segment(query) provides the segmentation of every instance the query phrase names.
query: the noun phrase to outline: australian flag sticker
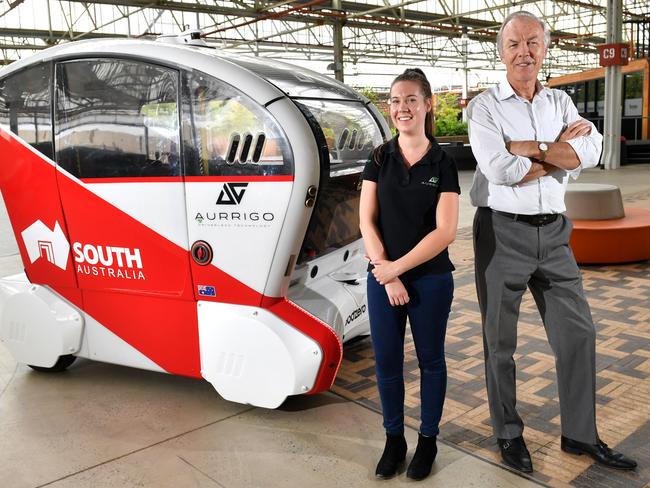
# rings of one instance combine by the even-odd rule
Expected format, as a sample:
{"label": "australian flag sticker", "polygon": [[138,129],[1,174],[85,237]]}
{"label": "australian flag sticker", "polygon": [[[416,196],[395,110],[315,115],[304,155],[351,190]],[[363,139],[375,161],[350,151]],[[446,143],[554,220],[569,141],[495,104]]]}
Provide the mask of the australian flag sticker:
{"label": "australian flag sticker", "polygon": [[214,286],[200,285],[198,285],[198,294],[201,296],[206,296],[215,297],[216,295],[216,290]]}

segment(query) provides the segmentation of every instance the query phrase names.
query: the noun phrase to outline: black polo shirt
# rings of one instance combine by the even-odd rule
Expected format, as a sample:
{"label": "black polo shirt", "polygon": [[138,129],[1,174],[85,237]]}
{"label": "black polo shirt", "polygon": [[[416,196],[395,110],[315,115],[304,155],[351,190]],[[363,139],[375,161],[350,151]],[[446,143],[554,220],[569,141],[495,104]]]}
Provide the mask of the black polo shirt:
{"label": "black polo shirt", "polygon": [[[383,146],[379,165],[372,158],[365,166],[363,179],[376,182],[379,208],[378,226],[389,259],[393,261],[408,253],[429,233],[436,228],[436,211],[439,194],[443,192],[454,192],[460,194],[457,170],[453,159],[446,154],[435,140],[431,141],[431,148],[422,159],[409,168],[405,162],[399,149],[396,136]],[[455,270],[449,258],[447,247],[438,255],[403,274],[403,278],[414,278],[427,274],[436,274]]]}

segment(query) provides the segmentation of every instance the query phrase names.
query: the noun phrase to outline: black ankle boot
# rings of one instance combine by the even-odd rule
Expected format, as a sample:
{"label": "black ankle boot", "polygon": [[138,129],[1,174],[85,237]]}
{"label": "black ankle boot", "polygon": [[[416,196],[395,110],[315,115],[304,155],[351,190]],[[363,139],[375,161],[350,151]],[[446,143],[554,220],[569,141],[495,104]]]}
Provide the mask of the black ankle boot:
{"label": "black ankle boot", "polygon": [[401,464],[405,459],[407,450],[407,446],[405,438],[403,434],[399,435],[387,435],[385,447],[382,455],[377,465],[375,474],[378,478],[387,479],[395,476]]}
{"label": "black ankle boot", "polygon": [[433,462],[437,454],[436,437],[427,437],[419,433],[417,447],[414,456],[407,469],[407,478],[418,481],[428,477],[431,471]]}

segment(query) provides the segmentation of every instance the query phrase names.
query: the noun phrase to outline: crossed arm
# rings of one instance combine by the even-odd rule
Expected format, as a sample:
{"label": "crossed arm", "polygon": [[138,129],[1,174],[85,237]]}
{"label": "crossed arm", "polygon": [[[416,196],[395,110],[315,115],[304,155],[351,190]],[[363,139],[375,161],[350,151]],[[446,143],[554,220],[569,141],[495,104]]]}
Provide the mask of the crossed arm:
{"label": "crossed arm", "polygon": [[539,143],[536,141],[512,141],[506,144],[506,147],[511,154],[524,157],[530,158],[532,162],[531,167],[520,183],[531,181],[547,175],[558,169],[571,170],[576,168],[580,165],[580,161],[573,147],[565,141],[578,137],[589,135],[591,131],[591,126],[585,119],[579,119],[568,125],[559,137],[557,142],[549,142],[547,151],[545,161],[540,161],[541,153],[538,147]]}
{"label": "crossed arm", "polygon": [[459,199],[458,194],[451,192],[444,192],[440,194],[436,210],[436,222],[437,228],[429,233],[410,251],[400,258],[394,261],[389,261],[377,224],[378,214],[377,185],[374,181],[364,180],[361,191],[360,208],[360,228],[364,243],[370,262],[374,265],[373,274],[379,283],[384,285],[391,305],[405,305],[409,300],[408,294],[399,276],[405,272],[433,258],[448,246],[455,239],[458,220]]}
{"label": "crossed arm", "polygon": [[[581,170],[597,165],[602,145],[602,137],[591,123],[582,118],[570,98],[557,93],[559,107],[564,122],[569,124],[556,139],[557,132],[553,136],[554,142],[546,141],[549,147],[543,164],[539,159],[541,155],[538,146],[539,142],[524,136],[518,138],[516,134],[530,133],[527,115],[517,104],[497,100],[489,94],[475,98],[468,106],[469,137],[480,171],[487,181],[493,185],[514,186],[534,180],[559,170],[565,171],[575,178]],[[522,124],[521,131],[513,122],[512,118]]]}

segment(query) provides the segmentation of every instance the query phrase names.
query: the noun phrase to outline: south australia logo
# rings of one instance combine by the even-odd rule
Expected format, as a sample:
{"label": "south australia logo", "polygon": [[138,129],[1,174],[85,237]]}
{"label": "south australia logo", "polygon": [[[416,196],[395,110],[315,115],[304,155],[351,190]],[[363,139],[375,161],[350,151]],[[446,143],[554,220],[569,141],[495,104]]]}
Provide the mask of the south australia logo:
{"label": "south australia logo", "polygon": [[[77,273],[81,275],[98,276],[121,279],[145,280],[140,249],[134,248],[87,244],[75,241],[72,246],[73,250],[73,256]],[[35,263],[38,259],[44,259],[63,270],[66,270],[70,249],[70,245],[59,223],[55,222],[54,228],[50,229],[40,219],[21,232],[25,247],[31,263]]]}
{"label": "south australia logo", "polygon": [[65,271],[67,267],[68,258],[70,246],[57,220],[52,231],[40,220],[38,220],[24,230],[21,234],[27,253],[32,264],[42,258]]}
{"label": "south australia logo", "polygon": [[87,244],[83,244],[76,241],[73,245],[74,259],[77,266],[77,272],[80,274],[132,280],[145,280],[140,250],[136,248],[119,247]]}

